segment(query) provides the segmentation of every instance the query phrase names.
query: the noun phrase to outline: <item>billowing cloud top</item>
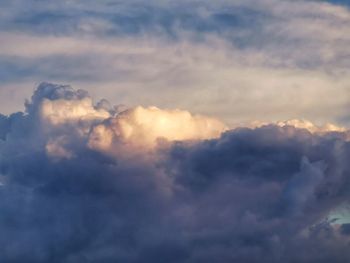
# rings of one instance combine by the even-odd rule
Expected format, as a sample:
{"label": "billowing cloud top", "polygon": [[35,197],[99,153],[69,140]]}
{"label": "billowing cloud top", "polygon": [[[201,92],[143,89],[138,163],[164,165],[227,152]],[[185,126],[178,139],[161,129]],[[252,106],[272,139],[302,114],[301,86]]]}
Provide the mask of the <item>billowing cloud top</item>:
{"label": "billowing cloud top", "polygon": [[350,179],[350,153],[349,130],[331,128],[321,129],[305,121],[296,121],[259,125],[255,128],[239,127],[231,130],[218,120],[179,110],[164,110],[154,107],[136,107],[121,111],[104,100],[95,104],[87,92],[53,84],[43,83],[35,91],[31,100],[26,102],[26,111],[0,117],[0,262],[248,262],[348,262],[350,258],[348,246],[350,240],[349,227],[345,217],[338,220],[333,218],[348,206]]}
{"label": "billowing cloud top", "polygon": [[209,139],[218,137],[227,129],[225,125],[219,121],[212,118],[196,115],[192,115],[189,112],[181,110],[162,110],[156,107],[151,107],[145,108],[140,106],[119,112],[116,111],[117,107],[112,108],[107,100],[103,100],[94,105],[91,98],[86,91],[79,90],[75,91],[68,86],[59,86],[46,83],[42,83],[38,88],[32,97],[32,102],[27,102],[27,111],[29,115],[37,118],[42,127],[45,132],[46,136],[50,138],[46,148],[52,156],[73,156],[64,150],[64,144],[70,140],[72,129],[82,139],[87,141],[87,145],[92,149],[97,149],[102,151],[115,152],[120,151],[120,147],[127,145],[131,147],[147,150],[156,147],[159,140],[172,141],[198,140]]}
{"label": "billowing cloud top", "polygon": [[108,120],[108,121],[93,128],[89,141],[89,145],[94,148],[106,149],[111,148],[114,140],[115,140],[141,147],[153,147],[157,144],[157,140],[162,139],[173,141],[193,140],[208,139],[218,137],[226,128],[224,124],[214,119],[200,116],[192,116],[188,111],[174,110],[162,110],[156,107],[144,108],[140,106],[122,112],[115,117]]}

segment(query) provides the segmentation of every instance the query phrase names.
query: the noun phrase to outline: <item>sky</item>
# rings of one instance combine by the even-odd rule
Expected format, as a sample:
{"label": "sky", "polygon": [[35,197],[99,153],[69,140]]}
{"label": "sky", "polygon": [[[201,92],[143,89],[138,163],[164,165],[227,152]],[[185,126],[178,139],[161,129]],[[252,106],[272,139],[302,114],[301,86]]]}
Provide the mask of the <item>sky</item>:
{"label": "sky", "polygon": [[349,126],[348,112],[349,102],[349,34],[350,14],[346,1],[281,1],[277,0],[245,1],[236,0],[204,1],[106,1],[78,1],[3,0],[0,15],[0,38],[2,44],[0,48],[0,112],[7,114],[23,109],[23,101],[31,96],[34,89],[43,81],[67,85],[88,90],[96,99],[105,98],[115,104],[134,106],[139,105],[186,109],[197,113],[219,117],[231,126],[258,120],[271,121],[282,121],[290,119],[306,119],[319,124],[330,122]]}
{"label": "sky", "polygon": [[343,0],[322,1],[304,0],[178,0],[123,1],[119,0],[0,0],[0,262],[73,263],[80,262],[171,263],[220,262],[275,263],[279,262],[294,263],[350,262],[350,191],[350,2]]}

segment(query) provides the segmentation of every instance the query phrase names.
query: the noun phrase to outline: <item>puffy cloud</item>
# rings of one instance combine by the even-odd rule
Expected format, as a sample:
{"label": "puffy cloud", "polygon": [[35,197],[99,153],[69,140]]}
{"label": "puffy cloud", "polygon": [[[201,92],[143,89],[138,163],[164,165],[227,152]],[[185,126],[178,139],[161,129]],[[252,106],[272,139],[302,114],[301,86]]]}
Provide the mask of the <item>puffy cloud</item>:
{"label": "puffy cloud", "polygon": [[54,139],[48,140],[48,141],[45,147],[47,154],[52,157],[55,158],[61,159],[62,158],[71,158],[74,156],[73,153],[66,149],[65,149],[64,145],[68,144],[67,139],[65,136],[61,136],[63,137],[58,137]]}
{"label": "puffy cloud", "polygon": [[[310,121],[304,119],[298,120],[300,119],[293,119],[291,120],[283,121],[279,121],[275,122],[276,125],[281,127],[290,126],[301,129],[305,129],[313,133],[318,133],[339,132],[345,132],[348,130],[344,127],[341,127],[331,123],[327,123],[323,125],[317,125],[313,123]],[[248,126],[253,128],[255,127],[259,127],[270,124],[266,122],[256,121],[254,121],[247,125]]]}
{"label": "puffy cloud", "polygon": [[344,127],[340,127],[336,125],[329,123],[326,124],[321,126],[316,125],[309,121],[305,120],[299,120],[295,119],[293,120],[285,121],[281,122],[277,122],[277,125],[282,126],[286,126],[288,125],[293,126],[297,128],[303,128],[308,130],[311,132],[325,132],[323,133],[330,132],[342,132],[346,131],[346,128]]}
{"label": "puffy cloud", "polygon": [[107,111],[103,110],[97,110],[92,107],[92,102],[90,98],[85,98],[78,101],[72,101],[60,100],[52,101],[45,99],[42,103],[40,110],[41,110],[41,115],[43,119],[49,121],[51,124],[56,125],[66,123],[72,121],[80,121],[100,119],[105,119],[111,116]]}
{"label": "puffy cloud", "polygon": [[[86,91],[81,90],[75,91],[70,86],[55,85],[47,83],[42,83],[35,92],[32,98],[32,103],[27,102],[26,106],[28,113],[37,113],[40,119],[48,122],[52,125],[60,125],[72,122],[81,122],[106,119],[111,116],[110,112],[102,107],[94,106],[91,98]],[[99,103],[103,106],[103,101]]]}
{"label": "puffy cloud", "polygon": [[[347,262],[350,258],[348,247],[349,237],[347,224],[338,225],[327,219],[334,210],[347,204],[349,199],[349,170],[350,142],[346,141],[349,131],[315,132],[289,124],[280,126],[272,124],[254,128],[239,127],[229,130],[220,122],[210,118],[194,115],[184,111],[137,107],[119,112],[104,100],[95,104],[85,91],[75,91],[71,87],[47,84],[41,84],[27,104],[25,113],[16,113],[0,117],[0,179],[0,260],[6,262],[115,262],[272,262]],[[48,103],[55,111],[47,111],[44,105]],[[144,146],[148,151],[139,151]]]}
{"label": "puffy cloud", "polygon": [[108,121],[93,128],[89,141],[89,145],[93,148],[108,150],[113,146],[113,141],[128,143],[135,146],[142,147],[153,147],[157,144],[157,140],[164,139],[170,141],[197,140],[209,139],[218,137],[227,129],[225,125],[219,121],[208,117],[192,115],[189,112],[180,110],[162,110],[156,107],[152,107],[144,108],[138,105],[138,107],[124,111]]}
{"label": "puffy cloud", "polygon": [[80,90],[74,91],[71,87],[46,83],[42,83],[35,92],[30,102],[25,103],[29,118],[35,119],[41,127],[40,131],[47,139],[45,150],[50,156],[58,158],[69,158],[75,155],[69,147],[77,141],[86,142],[91,149],[99,150],[112,153],[121,152],[119,148],[125,145],[130,147],[148,150],[156,147],[160,140],[172,141],[195,140],[209,139],[219,137],[227,128],[223,123],[213,118],[197,115],[181,110],[162,110],[156,107],[144,108],[140,106],[117,112],[118,106],[112,108],[107,100],[102,100],[95,105],[86,91]]}

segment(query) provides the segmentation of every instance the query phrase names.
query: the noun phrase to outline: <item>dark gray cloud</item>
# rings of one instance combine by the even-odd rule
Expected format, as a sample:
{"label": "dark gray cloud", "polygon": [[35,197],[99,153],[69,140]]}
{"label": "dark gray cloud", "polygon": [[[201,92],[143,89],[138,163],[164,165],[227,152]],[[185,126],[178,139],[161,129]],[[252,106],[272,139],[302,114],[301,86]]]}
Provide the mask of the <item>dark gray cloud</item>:
{"label": "dark gray cloud", "polygon": [[[349,225],[345,224],[339,227],[326,219],[332,210],[349,201],[350,144],[346,139],[347,133],[313,134],[305,130],[287,126],[282,128],[272,125],[254,129],[240,128],[228,131],[219,138],[205,141],[163,143],[153,154],[154,158],[146,158],[141,154],[126,158],[107,155],[86,146],[86,140],[77,137],[71,125],[83,125],[79,122],[46,131],[46,124],[40,120],[40,105],[45,100],[57,100],[74,101],[90,97],[86,92],[74,90],[68,86],[60,86],[44,83],[35,92],[31,101],[26,103],[26,113],[15,113],[9,116],[0,116],[0,172],[1,176],[0,197],[0,262],[231,262],[348,262],[350,258],[348,247]],[[70,158],[54,159],[45,150],[46,142],[61,133],[78,139],[69,141],[68,149],[74,150],[75,155]]]}

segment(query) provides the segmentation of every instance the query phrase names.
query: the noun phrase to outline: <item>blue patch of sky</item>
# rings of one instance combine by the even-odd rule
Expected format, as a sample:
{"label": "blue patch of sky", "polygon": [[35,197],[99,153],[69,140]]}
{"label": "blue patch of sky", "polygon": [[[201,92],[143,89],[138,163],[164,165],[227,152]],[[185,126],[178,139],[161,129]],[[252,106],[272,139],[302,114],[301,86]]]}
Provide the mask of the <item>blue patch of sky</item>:
{"label": "blue patch of sky", "polygon": [[350,7],[350,0],[329,0],[327,1],[333,4],[337,4],[346,6]]}

